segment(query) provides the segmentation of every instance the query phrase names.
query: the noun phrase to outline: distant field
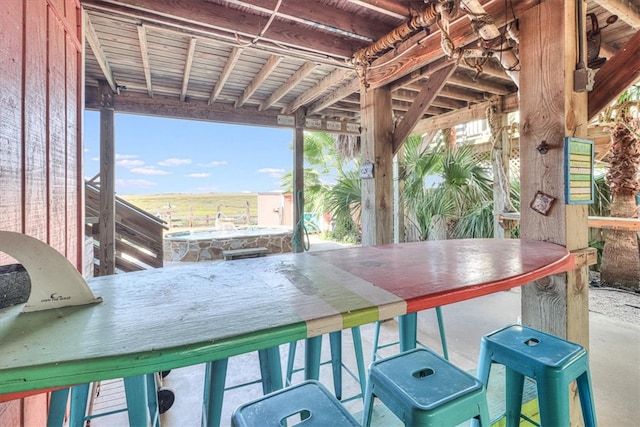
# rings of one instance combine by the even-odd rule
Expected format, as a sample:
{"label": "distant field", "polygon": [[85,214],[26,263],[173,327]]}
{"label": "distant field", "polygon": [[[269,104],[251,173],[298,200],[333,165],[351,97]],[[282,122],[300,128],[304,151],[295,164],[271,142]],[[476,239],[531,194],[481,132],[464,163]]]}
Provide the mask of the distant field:
{"label": "distant field", "polygon": [[166,194],[144,195],[121,195],[120,197],[155,216],[159,217],[174,227],[201,226],[214,225],[217,212],[222,212],[221,218],[227,221],[232,221],[238,224],[246,224],[247,204],[249,208],[250,224],[257,224],[257,193],[247,193],[230,194],[222,193],[210,193],[208,194]]}

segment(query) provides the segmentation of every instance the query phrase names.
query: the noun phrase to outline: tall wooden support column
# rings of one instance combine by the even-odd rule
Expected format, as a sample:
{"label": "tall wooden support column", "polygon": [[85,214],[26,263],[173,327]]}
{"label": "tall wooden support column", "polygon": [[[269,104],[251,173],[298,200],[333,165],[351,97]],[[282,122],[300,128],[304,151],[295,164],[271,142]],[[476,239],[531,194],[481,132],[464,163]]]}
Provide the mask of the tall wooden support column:
{"label": "tall wooden support column", "polygon": [[304,154],[304,135],[303,128],[306,115],[302,108],[296,111],[296,125],[294,139],[294,148],[293,153],[294,157],[293,174],[293,217],[293,225],[294,229],[292,245],[293,252],[304,252],[304,234],[302,226],[304,219]]}
{"label": "tall wooden support column", "polygon": [[491,106],[490,109],[496,109],[495,111],[489,111],[488,119],[493,139],[491,154],[492,166],[494,179],[493,184],[494,218],[494,238],[501,238],[509,237],[510,231],[503,228],[498,218],[498,213],[512,211],[513,207],[510,200],[509,166],[511,147],[509,139],[506,130],[508,123],[508,118],[506,113],[497,112],[497,106]]}
{"label": "tall wooden support column", "polygon": [[[520,93],[521,213],[521,237],[549,241],[564,245],[570,250],[586,248],[588,244],[587,205],[566,205],[564,198],[564,136],[586,137],[587,128],[587,92],[578,93],[573,90],[573,76],[577,61],[576,2],[566,2],[562,0],[548,0],[533,8],[520,17],[520,58],[522,67]],[[588,301],[588,268],[584,267],[567,273],[556,275],[527,285],[522,292],[522,319],[524,323],[587,346],[589,342]],[[538,190],[556,199],[546,216],[531,209],[530,204]],[[572,400],[577,401],[576,394],[572,392]],[[581,424],[573,419],[571,425]]]}
{"label": "tall wooden support column", "polygon": [[99,253],[100,266],[98,270],[99,276],[115,274],[115,148],[114,125],[114,94],[107,81],[100,81],[99,86],[101,103],[100,114],[100,206],[99,229],[100,242]]}
{"label": "tall wooden support column", "polygon": [[362,246],[393,243],[393,151],[392,138],[393,134],[391,92],[387,86],[375,89],[361,90],[362,120],[362,141],[361,145],[362,165],[373,164],[373,178],[361,178]]}

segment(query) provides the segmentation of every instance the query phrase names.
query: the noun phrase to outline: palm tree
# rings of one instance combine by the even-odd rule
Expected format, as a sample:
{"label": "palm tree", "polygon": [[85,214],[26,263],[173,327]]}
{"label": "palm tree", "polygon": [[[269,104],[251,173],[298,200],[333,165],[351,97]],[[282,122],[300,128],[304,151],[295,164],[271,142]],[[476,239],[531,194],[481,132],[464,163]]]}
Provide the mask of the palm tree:
{"label": "palm tree", "polygon": [[[611,194],[610,215],[614,217],[629,218],[638,216],[638,207],[636,197],[640,189],[640,153],[638,108],[640,104],[640,85],[635,85],[624,93],[613,106],[607,108],[601,116],[599,121],[610,123],[611,141],[609,168],[606,174],[606,179]],[[640,288],[640,248],[637,232],[622,230],[608,230],[605,239],[601,268],[601,282],[607,286],[636,288]]]}

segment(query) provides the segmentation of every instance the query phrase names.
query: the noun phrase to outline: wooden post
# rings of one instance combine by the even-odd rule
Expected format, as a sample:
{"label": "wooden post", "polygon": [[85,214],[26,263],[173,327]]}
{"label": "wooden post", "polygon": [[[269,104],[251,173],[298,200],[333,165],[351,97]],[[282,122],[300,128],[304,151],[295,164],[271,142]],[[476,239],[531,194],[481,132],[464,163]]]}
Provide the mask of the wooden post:
{"label": "wooden post", "polygon": [[302,224],[304,212],[304,135],[303,129],[306,113],[303,109],[299,109],[296,113],[296,122],[294,146],[293,185],[293,193],[292,197],[293,213],[292,217],[294,230],[292,244],[293,252],[304,252],[304,240]]}
{"label": "wooden post", "polygon": [[499,112],[496,104],[489,107],[487,117],[493,140],[491,154],[492,166],[494,179],[493,184],[494,218],[494,238],[503,238],[510,237],[510,230],[505,230],[501,224],[497,214],[508,211],[514,211],[510,202],[509,165],[511,146],[506,130],[508,123],[508,119],[507,114]]}
{"label": "wooden post", "polygon": [[393,243],[393,206],[392,165],[393,151],[392,138],[393,134],[391,94],[389,87],[382,87],[377,89],[361,89],[362,136],[361,153],[363,166],[369,164],[373,165],[373,178],[361,178],[362,246]]}
{"label": "wooden post", "polygon": [[[564,136],[586,137],[587,128],[587,92],[578,93],[573,90],[573,74],[577,61],[576,28],[576,3],[559,0],[550,0],[530,9],[520,19],[521,42],[520,135],[521,173],[521,237],[550,241],[566,246],[570,251],[588,247],[587,204],[567,205],[564,200]],[[587,346],[589,342],[588,303],[588,270],[584,267],[565,274],[556,275],[545,280],[538,281],[523,288],[522,315],[525,323]],[[541,215],[529,207],[537,190],[556,198],[548,215]]]}
{"label": "wooden post", "polygon": [[115,274],[115,154],[114,131],[114,94],[107,81],[99,81],[99,88],[101,100],[100,117],[100,205],[99,234],[100,238],[99,255],[100,264],[98,270],[98,276]]}
{"label": "wooden post", "polygon": [[405,149],[403,144],[398,150],[393,160],[393,187],[394,191],[393,195],[394,199],[394,221],[393,225],[394,229],[394,243],[401,243],[406,241],[405,222],[405,215],[403,191],[404,191],[404,180],[399,179],[404,174],[403,170],[404,168],[402,165],[404,158]]}

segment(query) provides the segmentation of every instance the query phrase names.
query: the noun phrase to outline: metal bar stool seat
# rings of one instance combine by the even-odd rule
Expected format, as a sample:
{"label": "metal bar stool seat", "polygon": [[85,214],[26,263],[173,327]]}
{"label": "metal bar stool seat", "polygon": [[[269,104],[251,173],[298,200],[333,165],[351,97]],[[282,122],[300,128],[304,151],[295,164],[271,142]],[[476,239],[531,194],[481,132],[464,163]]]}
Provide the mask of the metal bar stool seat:
{"label": "metal bar stool seat", "polygon": [[279,427],[289,425],[303,425],[307,427],[359,427],[359,423],[355,419],[323,385],[314,380],[307,380],[244,404],[236,408],[232,416],[232,427]]}
{"label": "metal bar stool seat", "polygon": [[511,325],[482,337],[478,370],[478,378],[486,385],[488,381],[492,363],[505,365],[506,399],[506,426],[516,426],[520,424],[524,378],[528,377],[536,381],[541,426],[569,425],[569,386],[571,382],[576,381],[585,426],[597,426],[590,376],[587,350],[579,345],[549,334],[521,325]]}
{"label": "metal bar stool seat", "polygon": [[[342,352],[342,331],[338,331],[329,333],[329,338],[331,354],[331,361],[321,362],[321,358],[322,336],[305,339],[305,380],[319,380],[320,365],[331,363],[335,395],[336,399],[346,402],[363,396],[366,382],[366,374],[364,362],[360,328],[358,326],[351,328],[358,375],[357,376],[343,363]],[[342,373],[343,369],[360,384],[360,394],[343,399],[342,392]],[[294,362],[296,351],[297,341],[290,342],[286,375],[286,385],[290,385],[293,373],[303,369],[294,369]]]}
{"label": "metal bar stool seat", "polygon": [[479,380],[450,363],[429,349],[418,348],[373,362],[370,367],[363,414],[363,426],[367,427],[371,426],[374,398],[376,397],[407,426],[454,426],[473,418],[479,418],[482,427],[489,427],[489,415],[485,388]]}

